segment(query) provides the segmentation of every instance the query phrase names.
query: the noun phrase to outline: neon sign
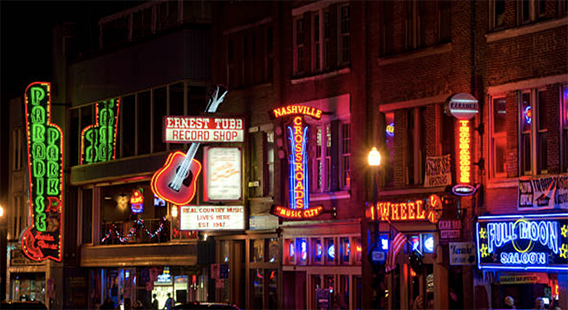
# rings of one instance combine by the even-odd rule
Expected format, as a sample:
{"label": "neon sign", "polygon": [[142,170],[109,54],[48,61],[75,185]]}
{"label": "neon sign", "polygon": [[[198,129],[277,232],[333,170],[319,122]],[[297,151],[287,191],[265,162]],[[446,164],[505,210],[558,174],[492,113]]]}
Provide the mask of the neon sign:
{"label": "neon sign", "polygon": [[[291,123],[287,126],[287,130],[289,143],[288,157],[289,167],[289,189],[289,207],[277,206],[273,206],[271,213],[278,216],[289,219],[302,219],[311,218],[320,215],[323,211],[323,206],[309,207],[309,176],[307,148],[308,126],[304,124],[303,115],[293,116]],[[314,117],[321,117],[321,111],[314,108],[303,106],[290,106],[273,110],[276,117],[285,116],[292,114],[299,114],[308,115]]]}
{"label": "neon sign", "polygon": [[138,188],[140,189],[134,189],[133,194],[130,198],[131,209],[133,213],[141,213],[144,211],[144,207],[143,202],[144,204],[143,188]]}
{"label": "neon sign", "polygon": [[22,241],[23,252],[31,259],[35,261],[41,261],[49,259],[61,262],[61,219],[63,184],[63,137],[61,129],[55,124],[51,123],[51,106],[50,83],[44,82],[34,82],[27,87],[25,94],[25,105],[28,145],[30,212],[30,225],[23,234]]}
{"label": "neon sign", "polygon": [[379,202],[375,205],[370,203],[366,210],[366,218],[372,221],[429,221],[434,224],[438,222],[443,212],[443,200],[437,195],[431,195],[428,199],[424,199],[412,201],[398,202]]}
{"label": "neon sign", "polygon": [[471,179],[470,178],[471,163],[470,142],[471,142],[470,135],[469,120],[460,120],[459,123],[459,162],[458,166],[459,174],[459,183],[470,183]]}
{"label": "neon sign", "polygon": [[478,263],[479,268],[498,269],[545,270],[568,270],[568,216],[564,214],[544,214],[538,215],[492,216],[481,216],[476,226],[477,232],[477,250],[479,257]]}
{"label": "neon sign", "polygon": [[104,162],[115,158],[116,147],[115,149],[117,131],[120,99],[117,98],[99,102],[96,105],[96,121],[94,125],[90,125],[84,128],[81,134],[81,165],[99,162]]}
{"label": "neon sign", "polygon": [[386,127],[386,133],[389,137],[393,137],[394,135],[394,123],[395,122],[391,123],[387,126]]}
{"label": "neon sign", "polygon": [[283,117],[293,115],[300,115],[309,116],[315,119],[320,119],[322,115],[323,111],[313,107],[298,105],[292,105],[289,106],[277,108],[273,110],[271,116],[275,118]]}

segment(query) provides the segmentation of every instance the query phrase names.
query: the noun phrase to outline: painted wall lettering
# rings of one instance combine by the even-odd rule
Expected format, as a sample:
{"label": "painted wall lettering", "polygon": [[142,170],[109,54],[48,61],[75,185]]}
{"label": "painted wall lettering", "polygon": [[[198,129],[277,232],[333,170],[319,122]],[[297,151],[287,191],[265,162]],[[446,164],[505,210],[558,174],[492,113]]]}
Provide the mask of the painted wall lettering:
{"label": "painted wall lettering", "polygon": [[96,121],[94,125],[90,125],[84,128],[81,134],[81,164],[87,164],[99,162],[104,162],[110,160],[115,159],[115,149],[118,121],[120,98],[98,102],[96,105]]}
{"label": "painted wall lettering", "polygon": [[24,231],[22,239],[22,250],[32,260],[39,261],[50,259],[61,262],[61,219],[63,183],[63,138],[61,129],[56,125],[51,123],[51,110],[50,83],[44,82],[34,82],[27,87],[25,94],[25,105],[28,147],[30,211],[29,227]]}

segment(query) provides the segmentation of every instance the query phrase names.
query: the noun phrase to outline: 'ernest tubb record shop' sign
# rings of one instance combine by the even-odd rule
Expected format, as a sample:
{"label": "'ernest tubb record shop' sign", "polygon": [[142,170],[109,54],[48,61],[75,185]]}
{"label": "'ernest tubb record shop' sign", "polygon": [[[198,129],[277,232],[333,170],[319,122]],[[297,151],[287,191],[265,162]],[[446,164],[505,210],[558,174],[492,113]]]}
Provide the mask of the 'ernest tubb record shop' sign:
{"label": "'ernest tubb record shop' sign", "polygon": [[271,113],[272,118],[285,118],[285,129],[287,145],[287,155],[289,166],[288,176],[289,180],[288,184],[289,198],[288,200],[289,206],[273,206],[271,213],[277,216],[288,219],[298,219],[296,220],[311,218],[318,216],[323,212],[323,206],[310,207],[309,202],[309,175],[308,162],[309,160],[307,150],[309,126],[305,122],[303,118],[307,116],[316,119],[320,119],[322,115],[322,111],[316,108],[302,105],[292,105],[274,109]]}
{"label": "'ernest tubb record shop' sign", "polygon": [[480,216],[477,225],[477,239],[478,267],[482,269],[536,270],[568,270],[568,214],[536,214],[529,215]]}

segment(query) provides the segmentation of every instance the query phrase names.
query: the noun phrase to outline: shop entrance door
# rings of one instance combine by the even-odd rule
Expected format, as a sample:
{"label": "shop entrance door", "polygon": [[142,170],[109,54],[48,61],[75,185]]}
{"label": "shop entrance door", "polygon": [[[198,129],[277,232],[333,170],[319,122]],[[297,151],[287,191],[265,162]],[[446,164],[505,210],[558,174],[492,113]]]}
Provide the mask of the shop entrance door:
{"label": "shop entrance door", "polygon": [[283,307],[286,309],[306,309],[306,271],[283,271]]}
{"label": "shop entrance door", "polygon": [[434,301],[434,281],[433,264],[422,264],[422,272],[416,272],[408,265],[404,265],[408,268],[409,274],[408,288],[409,300],[408,304],[410,309],[433,309]]}

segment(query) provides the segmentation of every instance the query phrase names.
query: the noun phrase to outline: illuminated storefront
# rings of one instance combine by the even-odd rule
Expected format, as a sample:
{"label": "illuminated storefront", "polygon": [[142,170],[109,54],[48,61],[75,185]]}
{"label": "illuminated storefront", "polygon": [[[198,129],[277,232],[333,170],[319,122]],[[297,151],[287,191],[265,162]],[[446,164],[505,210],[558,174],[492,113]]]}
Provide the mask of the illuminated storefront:
{"label": "illuminated storefront", "polygon": [[[515,296],[520,307],[527,307],[533,302],[532,298],[527,298],[523,296],[542,296],[546,305],[562,299],[561,292],[566,290],[566,274],[568,270],[568,216],[564,213],[543,213],[541,214],[529,214],[480,216],[476,225],[478,268],[486,273],[491,272],[497,275],[496,279],[492,285],[494,295]],[[496,300],[492,302],[500,302]]]}

